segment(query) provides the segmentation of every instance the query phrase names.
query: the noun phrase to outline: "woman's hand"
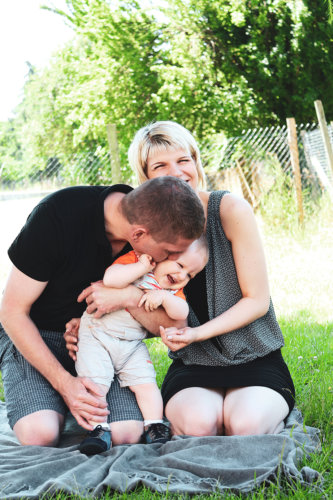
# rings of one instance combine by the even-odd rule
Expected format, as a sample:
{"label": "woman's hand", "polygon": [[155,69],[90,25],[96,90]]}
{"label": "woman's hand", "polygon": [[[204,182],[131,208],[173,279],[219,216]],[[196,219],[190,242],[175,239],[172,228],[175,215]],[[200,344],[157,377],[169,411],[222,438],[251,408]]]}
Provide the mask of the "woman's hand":
{"label": "woman's hand", "polygon": [[160,335],[163,342],[171,351],[177,351],[191,344],[191,343],[199,341],[198,334],[198,330],[195,328],[186,327],[182,329],[177,329],[173,327],[169,328],[164,328],[160,325]]}
{"label": "woman's hand", "polygon": [[66,342],[66,347],[69,351],[69,355],[75,362],[77,358],[76,356],[76,352],[78,351],[78,345],[77,347],[78,339],[78,335],[80,323],[80,318],[73,318],[67,323],[66,324],[66,330],[64,336],[63,336]]}

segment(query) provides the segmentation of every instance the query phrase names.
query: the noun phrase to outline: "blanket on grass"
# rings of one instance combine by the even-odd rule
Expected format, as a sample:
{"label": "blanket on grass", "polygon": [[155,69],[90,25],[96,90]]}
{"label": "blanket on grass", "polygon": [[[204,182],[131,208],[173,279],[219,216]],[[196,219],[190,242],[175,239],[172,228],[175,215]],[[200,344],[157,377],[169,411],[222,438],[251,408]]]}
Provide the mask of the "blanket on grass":
{"label": "blanket on grass", "polygon": [[305,485],[313,484],[321,476],[314,470],[302,465],[303,458],[320,450],[319,430],[315,428],[304,426],[300,412],[294,409],[287,420],[285,429],[279,435],[198,437],[175,437],[165,444],[143,445],[144,444],[118,446],[105,453],[88,458],[78,451],[78,444],[85,433],[71,416],[67,420],[59,448],[45,448],[37,446],[20,446],[7,422],[5,403],[0,403],[0,499],[29,498],[37,498],[54,495],[59,492],[84,496],[100,496],[108,487],[119,492],[128,492],[141,485],[159,493],[208,494],[230,489],[236,492],[247,492],[264,482],[279,482],[283,477],[292,482],[298,481]]}

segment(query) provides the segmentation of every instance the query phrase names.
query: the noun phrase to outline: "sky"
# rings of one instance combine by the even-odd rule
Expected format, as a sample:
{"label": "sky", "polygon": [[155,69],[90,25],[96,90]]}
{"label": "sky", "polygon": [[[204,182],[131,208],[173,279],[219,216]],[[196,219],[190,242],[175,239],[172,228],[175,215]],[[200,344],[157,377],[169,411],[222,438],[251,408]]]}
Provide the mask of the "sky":
{"label": "sky", "polygon": [[65,23],[62,17],[53,13],[40,9],[40,5],[53,5],[65,9],[65,0],[0,0],[0,121],[5,121],[13,115],[13,111],[22,99],[22,90],[28,70],[27,61],[38,68],[45,67],[52,53],[63,46],[73,35],[72,31]]}

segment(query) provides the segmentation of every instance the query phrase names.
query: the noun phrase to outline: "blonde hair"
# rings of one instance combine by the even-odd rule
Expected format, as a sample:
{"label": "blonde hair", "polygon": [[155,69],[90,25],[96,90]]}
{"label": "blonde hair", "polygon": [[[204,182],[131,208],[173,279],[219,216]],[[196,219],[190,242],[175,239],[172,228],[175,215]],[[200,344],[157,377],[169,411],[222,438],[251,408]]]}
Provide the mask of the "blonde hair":
{"label": "blonde hair", "polygon": [[136,134],[128,150],[128,157],[130,165],[137,174],[138,180],[140,184],[148,180],[147,173],[147,163],[149,155],[170,149],[175,150],[181,149],[187,151],[190,155],[195,163],[198,175],[199,187],[204,189],[206,186],[205,176],[200,157],[199,149],[195,140],[191,133],[185,128],[176,122],[168,121],[159,121],[147,125],[139,130]]}

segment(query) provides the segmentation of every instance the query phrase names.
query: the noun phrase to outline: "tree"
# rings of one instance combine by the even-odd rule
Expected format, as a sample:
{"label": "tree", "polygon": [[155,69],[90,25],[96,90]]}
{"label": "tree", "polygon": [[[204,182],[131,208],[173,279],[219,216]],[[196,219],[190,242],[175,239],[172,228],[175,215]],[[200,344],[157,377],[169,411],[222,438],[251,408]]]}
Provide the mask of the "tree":
{"label": "tree", "polygon": [[[197,60],[206,66],[200,71],[204,77],[199,88],[205,89],[207,102],[215,100],[220,118],[212,116],[216,129],[236,133],[244,127],[262,126],[285,122],[286,117],[293,116],[299,121],[312,121],[314,115],[313,100],[322,98],[328,113],[333,113],[333,97],[330,91],[333,71],[332,31],[326,20],[326,8],[322,0],[274,0],[263,2],[259,0],[244,1],[240,0],[172,0],[167,14],[170,19],[169,37],[170,51],[177,60],[178,75],[188,68],[188,52],[191,45],[197,47]],[[179,44],[181,32],[185,41]]]}
{"label": "tree", "polygon": [[[72,151],[93,150],[97,148],[107,149],[106,136],[106,123],[116,123],[119,133],[122,162],[126,175],[126,152],[140,119],[146,122],[156,115],[156,107],[153,97],[158,87],[158,75],[152,68],[158,61],[159,54],[160,34],[154,21],[133,3],[121,5],[117,8],[113,8],[104,0],[72,0],[67,2],[70,14],[61,12],[76,29],[76,44],[63,52],[60,60],[58,55],[51,65],[53,90],[57,81],[57,92],[55,104],[63,120],[62,129],[72,134]],[[44,74],[39,77],[40,83],[48,75]],[[31,95],[28,100],[33,100]]]}
{"label": "tree", "polygon": [[136,130],[150,121],[168,119],[177,121],[189,128],[200,141],[204,142],[222,133],[231,136],[239,134],[243,129],[285,123],[286,116],[294,116],[298,122],[314,121],[313,100],[322,99],[328,118],[333,112],[333,95],[330,90],[333,73],[332,26],[328,24],[326,6],[322,0],[171,0],[164,10],[164,20],[151,14],[136,1],[82,0],[66,0],[67,12],[54,11],[66,18],[76,36],[62,50],[56,53],[42,71],[30,71],[14,126],[26,167],[46,171],[52,157],[67,165],[72,156],[89,152],[98,158],[107,151],[106,124],[114,122],[117,126],[124,179],[130,179],[132,174],[127,165],[126,152]]}

